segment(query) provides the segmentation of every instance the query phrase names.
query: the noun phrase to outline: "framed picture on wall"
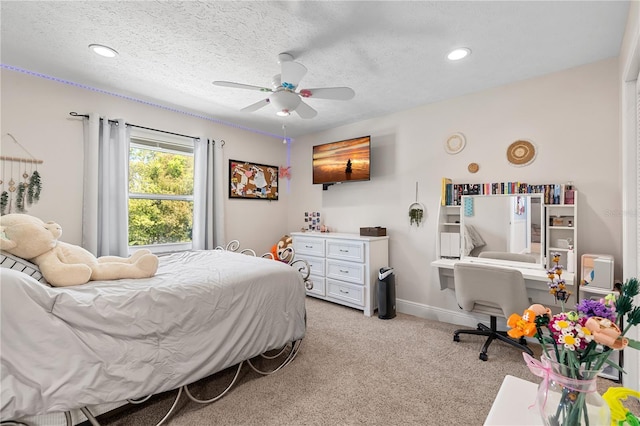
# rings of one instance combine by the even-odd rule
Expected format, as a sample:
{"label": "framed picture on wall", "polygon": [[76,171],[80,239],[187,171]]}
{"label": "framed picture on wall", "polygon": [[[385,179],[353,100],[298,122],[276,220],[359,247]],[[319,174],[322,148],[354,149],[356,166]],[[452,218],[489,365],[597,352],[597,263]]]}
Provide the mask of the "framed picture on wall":
{"label": "framed picture on wall", "polygon": [[278,167],[274,166],[235,160],[229,160],[229,198],[273,200],[278,200]]}

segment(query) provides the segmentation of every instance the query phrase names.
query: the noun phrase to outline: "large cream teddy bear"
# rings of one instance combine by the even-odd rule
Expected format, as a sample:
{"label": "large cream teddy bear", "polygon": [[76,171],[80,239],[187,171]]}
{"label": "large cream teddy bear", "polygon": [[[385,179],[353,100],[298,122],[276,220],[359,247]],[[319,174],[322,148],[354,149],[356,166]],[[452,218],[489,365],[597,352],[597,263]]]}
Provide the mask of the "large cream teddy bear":
{"label": "large cream teddy bear", "polygon": [[57,223],[51,222],[44,223],[41,219],[25,214],[8,214],[0,217],[0,249],[14,255],[30,261],[38,265],[45,279],[53,286],[68,286],[84,284],[91,280],[112,280],[124,278],[145,278],[153,276],[157,272],[158,258],[147,250],[138,250],[129,258],[110,256],[96,257],[82,247],[58,241],[63,229]]}

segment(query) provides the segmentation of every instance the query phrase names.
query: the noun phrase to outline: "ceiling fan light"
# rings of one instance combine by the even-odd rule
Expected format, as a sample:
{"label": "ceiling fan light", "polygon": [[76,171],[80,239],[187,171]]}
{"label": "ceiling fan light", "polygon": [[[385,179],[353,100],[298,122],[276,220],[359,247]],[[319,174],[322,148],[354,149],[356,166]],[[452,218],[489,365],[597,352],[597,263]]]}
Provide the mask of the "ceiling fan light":
{"label": "ceiling fan light", "polygon": [[269,98],[271,104],[275,106],[278,111],[277,115],[285,116],[289,115],[290,112],[294,111],[300,102],[300,97],[296,93],[285,90],[280,90],[273,93]]}
{"label": "ceiling fan light", "polygon": [[448,54],[447,58],[452,61],[456,61],[464,58],[468,56],[471,52],[472,51],[468,48],[464,47],[462,48],[458,48],[453,50]]}

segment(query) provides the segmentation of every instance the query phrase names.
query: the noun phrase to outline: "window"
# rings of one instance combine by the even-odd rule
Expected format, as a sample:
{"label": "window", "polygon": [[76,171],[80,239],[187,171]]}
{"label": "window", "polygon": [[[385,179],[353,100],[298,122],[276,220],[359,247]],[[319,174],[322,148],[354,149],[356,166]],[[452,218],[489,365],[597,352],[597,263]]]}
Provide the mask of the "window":
{"label": "window", "polygon": [[129,243],[130,249],[147,248],[155,252],[187,250],[192,248],[194,168],[193,140],[176,142],[132,135],[129,154],[129,205],[128,209]]}

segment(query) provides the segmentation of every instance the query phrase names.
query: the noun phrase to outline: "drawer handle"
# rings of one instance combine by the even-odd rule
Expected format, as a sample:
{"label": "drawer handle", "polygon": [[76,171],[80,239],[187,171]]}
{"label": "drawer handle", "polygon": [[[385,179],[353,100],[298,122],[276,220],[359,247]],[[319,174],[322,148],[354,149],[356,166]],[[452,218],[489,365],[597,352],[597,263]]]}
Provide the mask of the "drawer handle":
{"label": "drawer handle", "polygon": [[311,248],[309,249],[313,248],[312,244],[311,246],[307,245],[305,245],[305,248]]}
{"label": "drawer handle", "polygon": [[349,252],[348,248],[347,250],[343,249],[339,249],[339,251],[345,253],[349,253]]}
{"label": "drawer handle", "polygon": [[347,291],[343,291],[345,290],[340,289],[340,292],[344,294],[349,294],[349,292]]}
{"label": "drawer handle", "polygon": [[339,271],[342,273],[348,274],[349,272],[349,270],[344,270],[340,269]]}

